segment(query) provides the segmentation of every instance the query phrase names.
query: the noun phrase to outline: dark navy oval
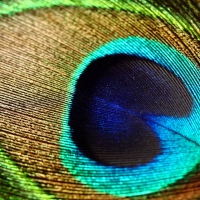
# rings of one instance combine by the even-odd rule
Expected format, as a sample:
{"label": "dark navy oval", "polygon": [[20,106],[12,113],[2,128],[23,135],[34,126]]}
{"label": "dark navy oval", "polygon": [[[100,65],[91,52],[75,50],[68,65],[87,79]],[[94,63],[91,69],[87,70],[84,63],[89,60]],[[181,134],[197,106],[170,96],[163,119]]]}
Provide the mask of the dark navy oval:
{"label": "dark navy oval", "polygon": [[73,131],[72,138],[75,143],[84,155],[105,165],[124,167],[132,167],[149,163],[158,155],[162,153],[159,140],[156,134],[149,126],[146,122],[146,115],[157,115],[183,117],[189,115],[192,109],[193,100],[190,94],[184,84],[174,73],[152,61],[147,59],[125,54],[113,54],[97,59],[90,63],[77,81],[76,88],[73,99],[70,112],[69,125]]}

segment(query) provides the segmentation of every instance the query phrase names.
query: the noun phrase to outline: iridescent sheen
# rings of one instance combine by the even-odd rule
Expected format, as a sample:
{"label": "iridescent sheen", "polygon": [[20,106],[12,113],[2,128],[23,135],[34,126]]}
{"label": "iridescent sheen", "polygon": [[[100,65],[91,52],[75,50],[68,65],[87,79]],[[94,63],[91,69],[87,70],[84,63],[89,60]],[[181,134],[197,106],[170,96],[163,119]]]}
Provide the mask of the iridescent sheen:
{"label": "iridescent sheen", "polygon": [[[200,77],[200,72],[199,68],[183,55],[174,49],[166,45],[156,41],[138,37],[129,37],[115,40],[100,47],[85,58],[72,75],[70,84],[68,90],[72,95],[71,99],[66,107],[63,119],[63,127],[61,141],[61,157],[63,165],[81,182],[101,192],[121,197],[147,194],[158,191],[181,179],[199,163],[200,159],[200,141],[199,137],[200,129],[200,120],[194,120],[200,118],[199,113],[199,108],[200,86],[198,83],[198,77]],[[82,154],[72,140],[71,128],[68,124],[73,95],[76,91],[76,83],[83,72],[93,60],[109,55],[121,53],[151,60],[169,70],[182,80],[185,85],[192,96],[194,102],[192,110],[189,116],[183,117],[175,117],[150,115],[146,115],[146,120],[149,126],[155,131],[161,142],[162,154],[154,158],[152,162],[137,167],[129,168],[126,167],[122,168],[111,166],[105,166],[88,158]],[[70,149],[68,149],[66,144],[70,144]]]}

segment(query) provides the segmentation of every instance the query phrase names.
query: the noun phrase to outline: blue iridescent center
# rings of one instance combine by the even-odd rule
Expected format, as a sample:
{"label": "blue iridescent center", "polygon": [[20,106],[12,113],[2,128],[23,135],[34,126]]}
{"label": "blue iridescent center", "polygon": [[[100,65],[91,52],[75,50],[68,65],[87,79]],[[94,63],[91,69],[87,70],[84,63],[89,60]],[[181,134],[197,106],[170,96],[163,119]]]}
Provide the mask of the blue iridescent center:
{"label": "blue iridescent center", "polygon": [[73,131],[71,137],[81,151],[86,156],[102,164],[106,165],[122,167],[132,167],[146,164],[151,161],[162,152],[158,136],[148,124],[154,124],[152,117],[147,117],[150,115],[169,116],[184,117],[189,115],[192,109],[193,101],[191,96],[181,81],[173,73],[151,61],[146,59],[124,54],[114,54],[97,59],[90,64],[80,77],[76,85],[76,91],[73,98],[70,114],[69,125]]}
{"label": "blue iridescent center", "polygon": [[[156,192],[185,177],[200,161],[200,87],[199,83],[200,69],[186,57],[174,49],[159,42],[138,37],[129,37],[115,40],[102,46],[87,56],[74,72],[68,90],[68,101],[64,114],[61,141],[61,156],[62,164],[82,183],[98,191],[120,197],[142,195]],[[112,156],[121,151],[117,150],[117,142],[121,143],[125,142],[125,147],[129,146],[128,140],[135,144],[139,144],[136,148],[148,146],[156,147],[154,152],[146,149],[151,155],[142,161],[136,162],[139,157],[132,154],[131,158],[125,159],[129,161],[133,158],[134,162],[128,162],[123,165],[124,161],[123,159],[118,162],[114,159],[100,159],[102,150],[95,152],[95,144],[100,147],[107,142],[109,136],[111,143],[107,143],[104,149],[108,152],[109,148],[113,147]],[[85,84],[79,84],[91,65],[100,60],[105,63],[111,70],[102,75],[103,68],[98,67],[100,79],[94,74],[90,74]],[[78,133],[82,135],[83,141],[85,137],[89,139],[90,149],[85,153],[75,137],[79,123]],[[130,58],[114,64],[103,60],[114,55],[122,55]],[[85,89],[89,88],[89,94],[84,94]],[[137,152],[145,152],[144,147]],[[91,156],[88,156],[91,151],[95,153]],[[140,157],[145,158],[145,153]],[[93,82],[92,79],[99,80]]]}

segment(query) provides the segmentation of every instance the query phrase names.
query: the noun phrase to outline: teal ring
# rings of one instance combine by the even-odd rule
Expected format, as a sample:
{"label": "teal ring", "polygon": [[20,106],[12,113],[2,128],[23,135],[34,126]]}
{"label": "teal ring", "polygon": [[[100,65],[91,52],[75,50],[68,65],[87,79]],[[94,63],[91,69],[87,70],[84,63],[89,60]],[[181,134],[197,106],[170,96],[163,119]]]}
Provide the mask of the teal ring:
{"label": "teal ring", "polygon": [[[200,77],[200,69],[186,57],[173,48],[157,41],[139,37],[128,37],[118,39],[105,44],[87,56],[75,70],[71,77],[71,81],[68,87],[68,93],[73,95],[71,95],[65,108],[62,123],[62,132],[60,141],[61,149],[61,159],[62,163],[74,176],[78,180],[83,184],[105,194],[121,197],[126,197],[149,194],[156,192],[174,183],[178,180],[184,178],[200,161]],[[76,84],[82,73],[93,60],[107,55],[118,54],[122,54],[133,55],[151,60],[173,72],[178,77],[182,80],[193,98],[194,104],[190,116],[181,118],[161,116],[148,116],[149,120],[156,122],[155,124],[149,123],[151,127],[156,133],[160,139],[162,147],[163,153],[155,158],[148,164],[132,168],[122,168],[110,166],[104,166],[86,157],[82,154],[74,143],[71,136],[71,129],[68,124],[69,117],[69,113],[71,106],[72,99],[76,89]],[[162,126],[169,127],[166,129]],[[181,133],[176,135],[176,132]]]}

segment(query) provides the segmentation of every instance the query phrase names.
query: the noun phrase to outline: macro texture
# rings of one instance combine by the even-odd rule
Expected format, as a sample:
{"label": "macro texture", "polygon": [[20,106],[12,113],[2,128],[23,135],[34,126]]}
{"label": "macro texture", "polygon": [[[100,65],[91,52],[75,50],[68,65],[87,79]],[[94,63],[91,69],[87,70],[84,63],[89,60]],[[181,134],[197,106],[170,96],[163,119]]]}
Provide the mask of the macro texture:
{"label": "macro texture", "polygon": [[51,199],[70,200],[74,199],[113,200],[117,199],[136,200],[148,199],[153,200],[195,200],[200,198],[200,55],[200,30],[199,18],[200,2],[196,1],[145,1],[115,0],[111,1],[99,0],[57,0],[53,1],[12,0],[0,2],[0,165],[0,199],[29,199],[46,200]]}

